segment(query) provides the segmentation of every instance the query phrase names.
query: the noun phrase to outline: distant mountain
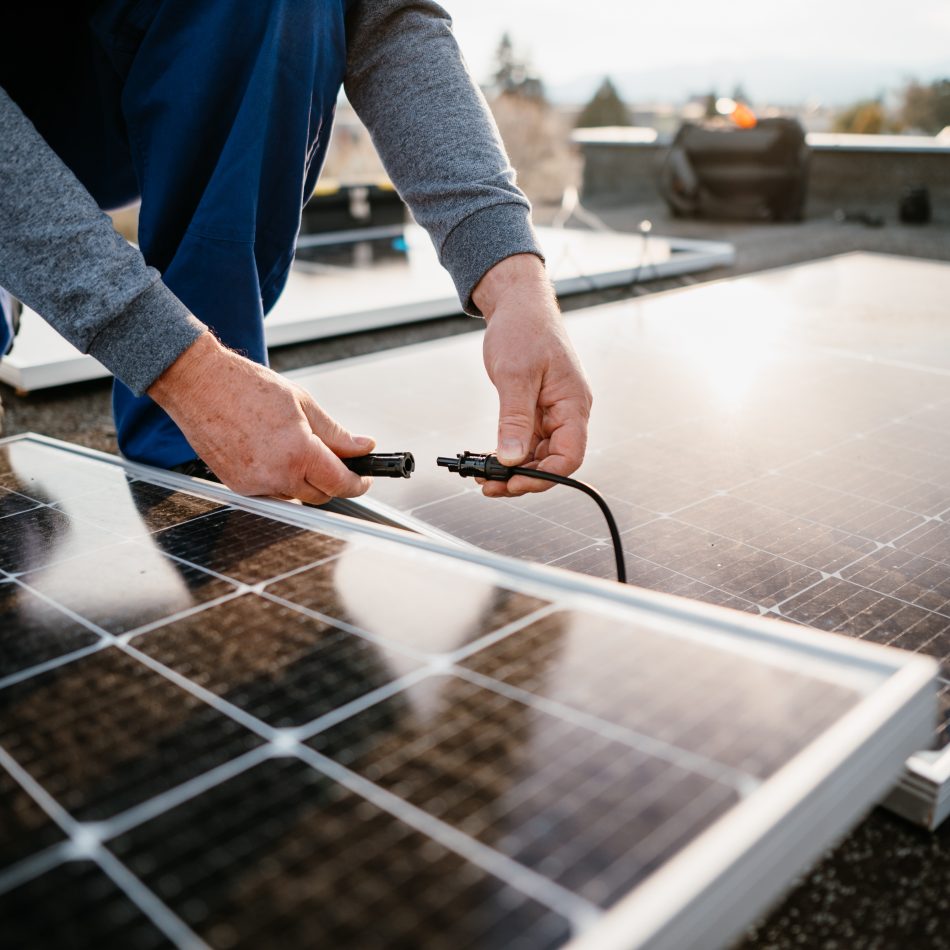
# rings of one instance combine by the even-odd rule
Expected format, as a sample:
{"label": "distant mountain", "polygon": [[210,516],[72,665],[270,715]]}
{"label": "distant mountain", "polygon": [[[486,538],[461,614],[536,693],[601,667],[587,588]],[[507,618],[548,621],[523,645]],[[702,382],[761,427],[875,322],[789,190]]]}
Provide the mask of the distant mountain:
{"label": "distant mountain", "polygon": [[[611,72],[611,77],[623,98],[629,102],[674,102],[715,89],[720,95],[730,95],[737,84],[741,84],[752,101],[792,105],[814,100],[828,105],[840,105],[875,96],[901,87],[910,76],[924,82],[950,75],[950,57],[942,62],[911,68],[896,64],[888,65],[838,62],[825,64],[808,61],[753,60],[742,62],[727,61],[683,64],[641,71]],[[584,103],[589,100],[602,80],[602,75],[588,75],[567,83],[547,86],[547,94],[553,101],[565,104]]]}

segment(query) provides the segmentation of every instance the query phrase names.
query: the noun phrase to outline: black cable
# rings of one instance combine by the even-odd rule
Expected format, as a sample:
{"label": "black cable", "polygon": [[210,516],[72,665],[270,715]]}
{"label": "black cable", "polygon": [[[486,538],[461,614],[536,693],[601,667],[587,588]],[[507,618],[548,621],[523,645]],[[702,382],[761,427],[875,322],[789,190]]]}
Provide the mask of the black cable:
{"label": "black cable", "polygon": [[551,482],[578,489],[595,501],[606,519],[614,551],[618,582],[627,583],[625,563],[618,526],[607,504],[597,491],[587,483],[568,477],[549,472],[517,466],[504,466],[494,455],[465,452],[453,458],[445,457],[437,457],[437,465],[458,474],[462,477],[477,477],[493,481],[507,481],[512,477],[519,475]]}

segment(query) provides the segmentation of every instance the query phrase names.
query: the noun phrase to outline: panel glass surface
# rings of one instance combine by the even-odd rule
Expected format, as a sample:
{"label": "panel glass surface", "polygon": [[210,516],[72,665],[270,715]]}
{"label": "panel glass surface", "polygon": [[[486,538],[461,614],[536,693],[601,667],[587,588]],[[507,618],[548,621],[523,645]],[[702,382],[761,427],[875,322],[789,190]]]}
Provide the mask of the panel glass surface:
{"label": "panel glass surface", "polygon": [[[588,458],[578,474],[604,493],[619,522],[630,580],[637,585],[924,652],[942,661],[944,683],[950,685],[950,405],[949,264],[857,254],[569,314],[565,321],[592,382],[595,397]],[[344,425],[376,436],[380,446],[414,450],[418,471],[410,483],[376,483],[370,500],[485,549],[611,579],[616,571],[603,520],[590,500],[563,488],[515,500],[486,501],[473,484],[435,467],[435,457],[494,447],[497,398],[481,368],[481,340],[472,335],[295,376]],[[940,743],[950,741],[946,711],[940,729]]]}
{"label": "panel glass surface", "polygon": [[28,440],[4,446],[10,473],[37,506],[3,518],[3,529],[53,514],[63,525],[40,544],[24,527],[0,577],[6,624],[0,635],[0,915],[18,944],[102,946],[333,947],[555,948],[584,931],[715,824],[749,804],[779,770],[852,712],[887,676],[840,658],[821,663],[779,642],[750,654],[741,636],[685,621],[668,626],[643,609],[601,602],[465,561],[339,527],[320,531],[130,478],[122,468]]}

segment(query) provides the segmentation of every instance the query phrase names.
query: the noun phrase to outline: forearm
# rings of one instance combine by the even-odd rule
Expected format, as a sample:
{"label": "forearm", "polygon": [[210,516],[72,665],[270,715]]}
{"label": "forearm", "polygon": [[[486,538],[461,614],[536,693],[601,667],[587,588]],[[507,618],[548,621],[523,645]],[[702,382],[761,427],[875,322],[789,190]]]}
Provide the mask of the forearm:
{"label": "forearm", "polygon": [[159,273],[146,265],[142,255],[116,233],[109,219],[8,96],[0,88],[0,284],[40,314],[80,351],[92,354],[136,393],[142,393],[205,329],[161,282]]}
{"label": "forearm", "polygon": [[530,204],[515,183],[515,177],[485,100],[470,76],[453,35],[449,15],[432,0],[356,0],[347,21],[348,65],[345,86],[349,99],[370,132],[390,176],[418,222],[429,232],[443,264],[453,276],[462,304],[471,313],[479,312],[470,295],[483,276],[498,262],[520,252],[542,256],[530,222]]}

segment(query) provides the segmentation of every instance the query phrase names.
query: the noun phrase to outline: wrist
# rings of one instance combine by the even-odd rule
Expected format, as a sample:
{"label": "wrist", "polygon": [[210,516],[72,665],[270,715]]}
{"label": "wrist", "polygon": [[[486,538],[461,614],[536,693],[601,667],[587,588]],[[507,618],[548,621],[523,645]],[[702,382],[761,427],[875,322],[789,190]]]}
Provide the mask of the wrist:
{"label": "wrist", "polygon": [[156,402],[166,408],[173,404],[185,393],[193,393],[207,376],[212,364],[225,355],[226,351],[211,332],[205,331],[155,380],[146,393]]}
{"label": "wrist", "polygon": [[521,253],[505,258],[487,271],[473,290],[471,296],[474,303],[488,322],[503,301],[526,294],[534,295],[538,293],[548,296],[554,295],[542,261],[536,255],[529,253]]}

